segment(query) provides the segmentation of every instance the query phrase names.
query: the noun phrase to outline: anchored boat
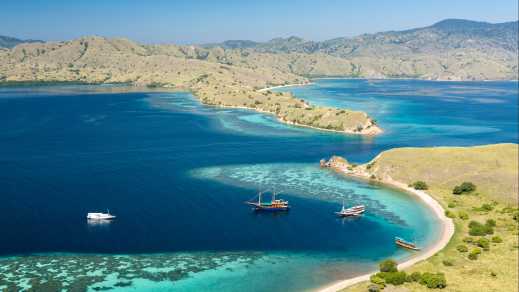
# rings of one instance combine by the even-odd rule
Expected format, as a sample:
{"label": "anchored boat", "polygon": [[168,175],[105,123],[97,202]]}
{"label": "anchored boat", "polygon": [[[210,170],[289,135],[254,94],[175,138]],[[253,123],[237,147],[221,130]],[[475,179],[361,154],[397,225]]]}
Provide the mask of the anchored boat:
{"label": "anchored boat", "polygon": [[280,199],[276,199],[276,195],[275,191],[272,195],[272,198],[270,202],[266,201],[262,201],[262,197],[263,193],[259,192],[257,196],[258,200],[256,201],[250,201],[244,202],[247,204],[251,206],[252,206],[255,211],[288,211],[290,207],[288,201]]}
{"label": "anchored boat", "polygon": [[362,215],[365,211],[365,206],[363,205],[359,205],[348,208],[345,207],[344,202],[343,203],[341,210],[338,212],[334,212],[340,217],[354,217]]}
{"label": "anchored boat", "polygon": [[417,251],[420,250],[414,243],[406,241],[404,239],[397,237],[395,237],[395,244],[401,247]]}
{"label": "anchored boat", "polygon": [[108,213],[97,213],[95,212],[87,213],[87,219],[92,220],[111,220],[116,218],[117,217],[111,214],[110,213],[108,209],[107,212]]}

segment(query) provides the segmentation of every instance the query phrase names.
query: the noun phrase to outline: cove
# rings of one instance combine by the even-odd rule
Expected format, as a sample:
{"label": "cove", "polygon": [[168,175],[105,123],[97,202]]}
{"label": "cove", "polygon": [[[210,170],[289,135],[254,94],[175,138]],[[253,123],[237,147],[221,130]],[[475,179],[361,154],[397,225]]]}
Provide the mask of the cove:
{"label": "cove", "polygon": [[[2,220],[0,252],[5,258],[0,261],[0,287],[11,285],[26,288],[36,269],[42,276],[39,285],[85,286],[92,290],[105,289],[166,290],[174,287],[179,291],[211,290],[232,291],[294,291],[309,290],[371,270],[379,259],[389,257],[404,258],[411,254],[394,248],[391,240],[396,234],[413,238],[425,246],[435,239],[435,223],[428,209],[413,198],[386,188],[345,179],[316,167],[319,159],[336,153],[360,162],[366,161],[382,150],[399,146],[509,142],[516,137],[516,115],[511,114],[518,93],[507,83],[462,84],[477,98],[503,100],[484,104],[488,115],[466,115],[480,112],[479,102],[464,104],[464,111],[444,111],[445,116],[435,115],[435,127],[423,128],[427,123],[428,111],[415,109],[430,102],[451,103],[437,96],[460,94],[448,92],[455,83],[435,83],[435,98],[418,93],[410,101],[405,93],[422,86],[418,80],[395,85],[390,81],[382,87],[397,88],[389,96],[379,95],[364,81],[325,80],[308,87],[290,88],[315,103],[317,97],[332,94],[324,103],[363,109],[365,96],[347,88],[365,89],[375,99],[368,105],[376,109],[373,114],[387,131],[383,136],[373,138],[326,133],[280,124],[273,117],[251,111],[205,107],[187,93],[148,92],[97,93],[84,86],[0,88],[0,119],[5,127],[0,136],[0,182],[2,186],[0,216]],[[264,188],[276,188],[295,208],[283,216],[265,216],[253,213],[242,203]],[[332,216],[343,199],[368,205],[367,216],[355,221],[341,221]],[[87,211],[107,209],[119,217],[109,225],[88,225],[84,217]],[[511,108],[510,115],[497,118],[491,114],[505,106]],[[406,121],[391,120],[395,110]]]}

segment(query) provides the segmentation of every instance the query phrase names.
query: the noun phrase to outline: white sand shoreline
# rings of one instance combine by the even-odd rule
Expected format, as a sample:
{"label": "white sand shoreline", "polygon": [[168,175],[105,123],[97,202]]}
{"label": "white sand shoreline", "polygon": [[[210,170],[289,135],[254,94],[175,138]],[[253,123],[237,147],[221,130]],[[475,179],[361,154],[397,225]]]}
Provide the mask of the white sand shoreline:
{"label": "white sand shoreline", "polygon": [[[315,126],[306,125],[293,122],[287,121],[277,116],[272,112],[267,111],[255,108],[243,106],[222,105],[204,104],[208,106],[213,106],[222,108],[243,109],[257,112],[272,115],[281,123],[299,127],[314,129],[320,131],[339,133],[340,134],[353,135],[374,136],[383,133],[383,131],[379,126],[372,127],[368,129],[364,129],[360,132],[350,131],[346,130],[342,131],[330,129],[314,127]],[[288,85],[282,87],[292,86],[296,86],[294,85]]]}
{"label": "white sand shoreline", "polygon": [[[393,187],[411,194],[417,197],[425,203],[434,213],[441,223],[441,235],[437,242],[430,247],[423,251],[398,264],[398,269],[402,270],[411,267],[411,266],[432,256],[443,249],[447,245],[454,234],[455,228],[452,219],[445,216],[445,211],[439,203],[424,191],[414,189],[401,182],[395,181],[391,179],[383,179],[380,183]],[[369,281],[371,275],[378,271],[373,271],[373,272],[365,274],[352,278],[340,281],[318,290],[320,292],[335,292],[364,281]],[[364,172],[353,172],[343,168],[338,168],[334,167],[333,169],[347,176],[358,178],[365,180],[370,180],[369,175]]]}
{"label": "white sand shoreline", "polygon": [[311,82],[305,82],[303,83],[296,83],[283,85],[279,85],[270,87],[263,88],[258,90],[258,92],[262,92],[274,89],[284,88],[286,87],[303,86],[314,84]]}

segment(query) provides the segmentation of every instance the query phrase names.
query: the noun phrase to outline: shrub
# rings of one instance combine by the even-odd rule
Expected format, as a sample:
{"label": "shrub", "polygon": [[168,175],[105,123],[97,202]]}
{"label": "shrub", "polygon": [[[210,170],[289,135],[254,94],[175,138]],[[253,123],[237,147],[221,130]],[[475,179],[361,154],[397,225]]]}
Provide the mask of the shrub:
{"label": "shrub", "polygon": [[463,220],[468,220],[469,218],[468,214],[465,212],[459,212],[458,217]]}
{"label": "shrub", "polygon": [[474,240],[474,238],[470,237],[465,237],[464,239],[463,237],[463,242],[468,243],[472,243]]}
{"label": "shrub", "polygon": [[472,260],[476,260],[478,259],[478,255],[477,254],[473,254],[471,252],[468,256],[469,259]]}
{"label": "shrub", "polygon": [[498,236],[494,236],[493,238],[492,236],[492,242],[495,243],[502,243],[502,239]]}
{"label": "shrub", "polygon": [[427,190],[428,188],[427,184],[423,181],[415,181],[412,185],[414,189],[419,190]]}
{"label": "shrub", "polygon": [[493,219],[487,219],[485,224],[488,226],[493,227],[497,226],[496,225],[496,221]]}
{"label": "shrub", "polygon": [[489,243],[488,239],[484,238],[480,238],[477,242],[476,244],[480,247],[484,249],[482,250],[488,251],[490,247],[490,243]]}
{"label": "shrub", "polygon": [[451,203],[448,203],[448,208],[455,208],[456,206],[457,205],[453,202],[449,202]]}
{"label": "shrub", "polygon": [[449,218],[455,218],[456,216],[454,213],[449,210],[446,210],[445,212],[445,216]]}
{"label": "shrub", "polygon": [[475,249],[472,249],[468,256],[469,259],[472,260],[477,260],[480,253],[481,253],[481,249],[477,248],[473,248]]}
{"label": "shrub", "polygon": [[379,286],[375,284],[372,284],[368,286],[368,292],[379,292],[380,290]]}
{"label": "shrub", "polygon": [[469,182],[463,182],[461,185],[457,186],[455,186],[453,190],[453,194],[460,195],[464,193],[469,193],[474,191],[475,189],[476,191],[476,187],[473,183]]}
{"label": "shrub", "polygon": [[397,264],[394,260],[390,259],[389,259],[382,261],[379,265],[380,271],[383,272],[397,272]]}
{"label": "shrub", "polygon": [[485,203],[486,204],[482,204],[481,207],[472,208],[476,211],[479,211],[488,212],[493,210],[493,206],[489,204]]}
{"label": "shrub", "polygon": [[378,277],[378,273],[376,274],[371,276],[370,279],[371,283],[378,285],[382,287],[385,287],[385,283],[384,279],[379,276]]}
{"label": "shrub", "polygon": [[444,266],[452,266],[455,264],[450,260],[443,260],[442,262]]}
{"label": "shrub", "polygon": [[476,221],[471,221],[469,224],[469,234],[473,236],[483,236],[489,234],[493,234],[494,231],[492,226],[486,225],[487,224],[484,225]]}
{"label": "shrub", "polygon": [[414,282],[419,282],[421,279],[421,273],[419,272],[413,272],[410,276],[411,280]]}
{"label": "shrub", "polygon": [[401,271],[402,272],[392,272],[386,273],[385,278],[384,278],[386,283],[389,284],[395,285],[399,285],[403,284],[406,280],[406,273]]}
{"label": "shrub", "polygon": [[492,277],[496,277],[498,275],[493,271],[492,270],[490,274]]}
{"label": "shrub", "polygon": [[455,248],[460,252],[468,252],[468,249],[466,245],[459,245]]}
{"label": "shrub", "polygon": [[420,284],[424,285],[428,288],[433,288],[431,289],[437,288],[442,289],[446,287],[447,283],[445,277],[443,273],[435,273],[437,274],[426,272],[421,277]]}

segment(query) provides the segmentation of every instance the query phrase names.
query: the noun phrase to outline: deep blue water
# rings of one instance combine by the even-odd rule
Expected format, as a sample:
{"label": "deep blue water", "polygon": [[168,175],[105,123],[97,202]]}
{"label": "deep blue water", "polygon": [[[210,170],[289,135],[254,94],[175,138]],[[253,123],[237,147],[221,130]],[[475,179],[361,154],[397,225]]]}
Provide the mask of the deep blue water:
{"label": "deep blue water", "polygon": [[[383,150],[400,146],[467,145],[517,141],[517,82],[457,83],[414,81],[321,80],[311,86],[288,89],[314,103],[365,110],[376,118],[386,134],[373,138],[326,133],[279,124],[272,117],[250,111],[221,109],[202,106],[188,93],[134,92],[100,93],[83,86],[0,88],[0,185],[0,233],[0,255],[42,252],[134,253],[207,251],[260,251],[289,254],[305,254],[282,266],[287,276],[272,281],[271,286],[257,286],[259,291],[274,287],[292,290],[321,285],[326,282],[370,269],[376,261],[388,257],[406,257],[407,253],[397,250],[392,241],[395,235],[413,238],[426,247],[435,237],[436,223],[429,210],[413,198],[392,190],[344,179],[317,167],[318,160],[336,153],[354,161],[367,161]],[[291,202],[293,209],[286,215],[255,214],[242,204],[259,190],[275,189]],[[341,221],[333,216],[343,198],[349,203],[362,203],[368,206],[368,214],[359,220]],[[84,217],[88,211],[107,209],[119,217],[112,224],[88,225]],[[315,277],[315,271],[323,269],[322,264],[335,262],[338,270]],[[240,291],[236,283],[245,281],[240,276],[219,288]],[[201,284],[185,283],[187,291]],[[250,281],[262,281],[256,276],[248,275]],[[288,279],[295,284],[280,284]]]}

